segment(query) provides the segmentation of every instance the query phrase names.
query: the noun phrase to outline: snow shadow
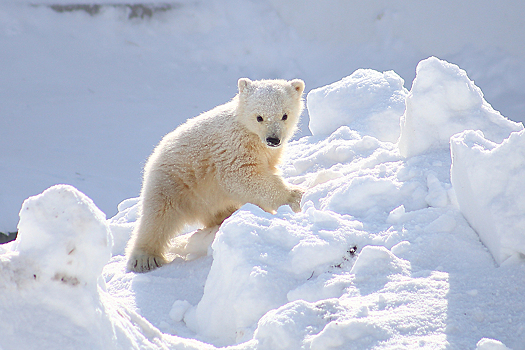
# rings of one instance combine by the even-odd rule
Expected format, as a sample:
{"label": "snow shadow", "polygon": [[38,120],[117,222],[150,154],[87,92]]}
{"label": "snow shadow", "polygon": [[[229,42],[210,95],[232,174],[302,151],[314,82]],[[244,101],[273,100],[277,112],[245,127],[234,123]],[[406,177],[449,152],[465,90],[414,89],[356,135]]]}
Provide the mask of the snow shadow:
{"label": "snow shadow", "polygon": [[196,336],[186,326],[182,319],[173,320],[170,316],[170,312],[176,303],[186,302],[193,306],[198,304],[204,292],[204,286],[213,260],[211,256],[207,256],[191,261],[187,261],[179,257],[172,262],[153,271],[145,274],[134,274],[130,285],[135,305],[141,315],[163,332],[187,338]]}
{"label": "snow shadow", "polygon": [[476,260],[469,260],[471,254],[465,252],[465,263],[453,267],[449,273],[449,291],[447,295],[447,316],[445,333],[451,349],[473,349],[478,341],[484,338],[494,339],[499,341],[509,348],[514,350],[525,349],[525,305],[522,298],[523,293],[518,292],[525,290],[525,270],[523,266],[509,266],[497,267],[488,251],[484,247],[479,250],[486,257]]}

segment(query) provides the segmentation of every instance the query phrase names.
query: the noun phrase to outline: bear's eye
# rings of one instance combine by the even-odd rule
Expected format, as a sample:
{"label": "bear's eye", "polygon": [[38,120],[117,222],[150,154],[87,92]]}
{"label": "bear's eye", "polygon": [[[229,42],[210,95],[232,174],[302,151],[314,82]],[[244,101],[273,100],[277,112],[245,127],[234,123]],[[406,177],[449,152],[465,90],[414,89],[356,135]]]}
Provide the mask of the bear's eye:
{"label": "bear's eye", "polygon": [[282,118],[283,122],[285,119],[286,121],[288,117],[287,114],[284,114]]}
{"label": "bear's eye", "polygon": [[261,116],[257,116],[257,118],[256,118],[258,122],[263,122],[263,118]]}

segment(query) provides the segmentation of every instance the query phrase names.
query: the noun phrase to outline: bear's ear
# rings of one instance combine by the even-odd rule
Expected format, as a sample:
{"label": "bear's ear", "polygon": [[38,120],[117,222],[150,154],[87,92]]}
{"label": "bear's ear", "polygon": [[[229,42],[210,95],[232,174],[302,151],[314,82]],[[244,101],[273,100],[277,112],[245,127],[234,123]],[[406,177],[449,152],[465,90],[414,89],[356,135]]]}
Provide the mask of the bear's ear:
{"label": "bear's ear", "polygon": [[297,79],[295,79],[290,82],[292,86],[299,95],[300,95],[303,93],[305,86],[305,84],[303,80]]}
{"label": "bear's ear", "polygon": [[250,79],[246,78],[240,78],[238,81],[238,89],[240,94],[242,94],[246,92],[251,85],[252,81]]}

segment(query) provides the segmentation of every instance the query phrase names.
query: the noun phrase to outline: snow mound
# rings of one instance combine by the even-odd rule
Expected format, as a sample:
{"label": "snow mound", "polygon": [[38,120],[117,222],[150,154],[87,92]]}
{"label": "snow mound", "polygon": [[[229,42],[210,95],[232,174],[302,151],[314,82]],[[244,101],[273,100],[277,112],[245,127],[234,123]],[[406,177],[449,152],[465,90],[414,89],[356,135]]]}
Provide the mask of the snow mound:
{"label": "snow mound", "polygon": [[41,194],[25,200],[20,211],[20,220],[18,225],[19,233],[13,248],[22,257],[27,257],[39,262],[39,272],[37,277],[42,278],[60,280],[65,283],[95,285],[104,267],[111,257],[112,236],[104,213],[95,206],[91,199],[71,186],[65,185],[57,185],[48,189]]}
{"label": "snow mound", "polygon": [[[258,320],[267,312],[288,302],[287,294],[309,279],[350,258],[348,251],[360,241],[359,236],[363,234],[354,222],[342,222],[337,213],[321,212],[314,208],[313,203],[307,203],[305,211],[295,216],[290,209],[282,207],[278,210],[279,216],[275,218],[252,205],[247,205],[223,224],[212,246],[213,252],[213,263],[207,279],[203,297],[196,308],[191,311],[185,319],[191,328],[213,340],[217,344],[223,345],[250,339]],[[339,293],[336,297],[341,295],[343,289],[339,289]]]}
{"label": "snow mound", "polygon": [[408,92],[403,86],[404,82],[402,78],[393,71],[381,72],[370,69],[359,69],[349,76],[332,84],[311,90],[307,96],[307,105],[310,119],[309,128],[313,135],[329,135],[341,126],[346,125],[364,135],[370,135],[382,141],[396,142],[400,132],[399,121],[405,109],[405,99]]}
{"label": "snow mound", "polygon": [[[0,258],[0,348],[5,349],[31,349],[35,347],[45,349],[118,349],[163,348],[159,343],[176,345],[183,341],[166,337],[145,319],[134,311],[122,306],[119,301],[106,293],[106,285],[101,273],[111,256],[112,238],[105,216],[88,197],[70,185],[56,185],[36,196],[28,198],[24,203],[20,212],[19,233],[16,241],[7,245],[8,249]],[[184,349],[206,349],[195,341],[185,341]]]}
{"label": "snow mound", "polygon": [[468,130],[453,136],[450,142],[452,158],[451,179],[461,211],[472,227],[476,230],[484,244],[488,247],[498,264],[515,260],[525,256],[525,203],[525,182],[524,178],[525,170],[525,131],[514,132],[499,145],[485,138],[481,131]]}
{"label": "snow mound", "polygon": [[448,149],[450,137],[455,134],[467,130],[482,130],[486,138],[494,142],[501,143],[511,132],[523,129],[523,125],[509,120],[493,109],[484,99],[482,91],[468,77],[465,71],[461,69],[456,65],[438,59],[433,56],[417,64],[416,75],[412,87],[406,101],[406,110],[401,120],[401,135],[399,141],[399,151],[405,157],[409,157],[424,153],[432,149]]}

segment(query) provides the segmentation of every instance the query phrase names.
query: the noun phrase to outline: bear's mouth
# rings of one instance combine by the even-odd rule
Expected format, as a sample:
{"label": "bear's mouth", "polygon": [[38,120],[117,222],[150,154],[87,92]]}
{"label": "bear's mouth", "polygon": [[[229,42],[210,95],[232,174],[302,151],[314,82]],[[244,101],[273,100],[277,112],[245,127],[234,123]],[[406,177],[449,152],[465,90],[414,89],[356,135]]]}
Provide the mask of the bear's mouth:
{"label": "bear's mouth", "polygon": [[282,141],[278,138],[274,137],[267,137],[266,140],[266,144],[270,147],[276,147],[280,146],[281,142]]}

